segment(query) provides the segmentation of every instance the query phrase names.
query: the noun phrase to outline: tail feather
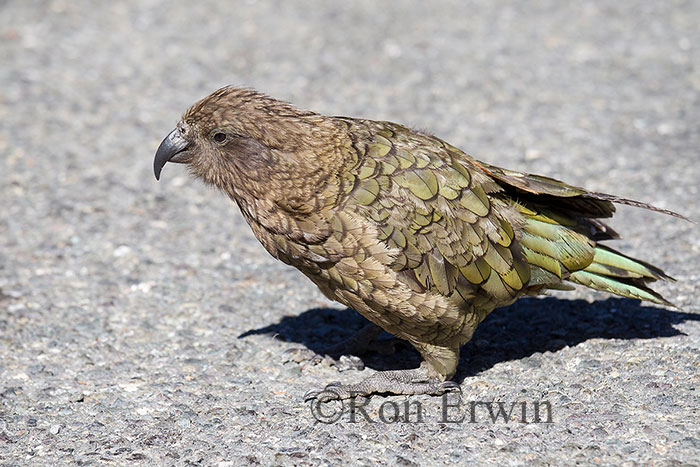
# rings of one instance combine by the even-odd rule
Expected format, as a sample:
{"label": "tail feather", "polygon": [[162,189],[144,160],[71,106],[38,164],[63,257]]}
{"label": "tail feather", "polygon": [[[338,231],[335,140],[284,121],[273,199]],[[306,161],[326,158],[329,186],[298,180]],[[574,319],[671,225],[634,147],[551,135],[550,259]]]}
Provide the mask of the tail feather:
{"label": "tail feather", "polygon": [[604,276],[623,278],[631,278],[635,279],[644,278],[655,280],[676,280],[667,275],[660,269],[648,263],[630,257],[608,247],[598,244],[595,249],[595,253],[593,261],[585,270],[589,272]]}
{"label": "tail feather", "polygon": [[625,255],[599,243],[587,236],[573,218],[566,218],[559,212],[556,218],[548,213],[532,211],[531,206],[518,208],[527,220],[522,228],[520,239],[522,250],[531,268],[531,278],[530,285],[534,293],[543,288],[554,289],[566,289],[567,283],[573,283],[625,297],[649,301],[655,303],[676,307],[646,285],[657,280],[674,280],[660,269],[650,264]]}
{"label": "tail feather", "polygon": [[673,211],[656,207],[650,204],[630,199],[604,193],[588,192],[581,196],[586,198],[602,200],[612,202],[618,204],[622,204],[645,209],[661,213],[687,221],[693,223],[697,223],[689,218]]}
{"label": "tail feather", "polygon": [[590,288],[615,294],[620,296],[648,301],[677,308],[674,304],[666,300],[658,293],[648,287],[640,281],[600,275],[586,270],[581,270],[571,274],[567,280]]}
{"label": "tail feather", "polygon": [[650,210],[693,222],[680,214],[645,203],[604,193],[593,192],[546,177],[504,169],[476,160],[476,165],[493,178],[505,191],[518,201],[516,207],[525,219],[519,240],[524,254],[531,268],[530,292],[536,293],[543,288],[561,288],[567,281],[626,297],[636,298],[670,306],[675,306],[647,286],[648,282],[659,280],[674,280],[660,269],[648,263],[632,258],[600,244],[599,241],[619,238],[617,233],[599,219],[610,218],[615,210],[614,204],[624,204]]}

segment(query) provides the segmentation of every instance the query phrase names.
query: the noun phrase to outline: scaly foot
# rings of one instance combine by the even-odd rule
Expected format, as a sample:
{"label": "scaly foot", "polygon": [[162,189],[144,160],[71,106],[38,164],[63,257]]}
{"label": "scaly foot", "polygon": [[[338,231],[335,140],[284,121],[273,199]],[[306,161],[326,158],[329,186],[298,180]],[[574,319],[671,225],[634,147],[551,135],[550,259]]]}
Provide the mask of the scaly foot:
{"label": "scaly foot", "polygon": [[416,369],[380,371],[358,383],[345,385],[337,382],[330,383],[324,389],[308,391],[303,398],[309,400],[315,399],[321,402],[326,402],[332,400],[347,399],[359,396],[367,396],[374,394],[383,393],[413,395],[417,394],[440,395],[450,391],[460,391],[460,386],[452,381],[444,381],[437,377],[431,377],[425,367],[422,366]]}

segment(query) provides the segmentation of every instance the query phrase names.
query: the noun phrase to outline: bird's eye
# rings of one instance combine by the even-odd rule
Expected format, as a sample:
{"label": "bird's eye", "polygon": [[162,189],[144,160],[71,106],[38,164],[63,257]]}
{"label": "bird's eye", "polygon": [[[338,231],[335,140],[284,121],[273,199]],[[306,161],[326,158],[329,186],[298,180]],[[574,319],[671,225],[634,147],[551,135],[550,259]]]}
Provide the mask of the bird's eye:
{"label": "bird's eye", "polygon": [[213,140],[218,143],[222,143],[227,139],[227,135],[225,133],[221,132],[218,132],[213,135]]}

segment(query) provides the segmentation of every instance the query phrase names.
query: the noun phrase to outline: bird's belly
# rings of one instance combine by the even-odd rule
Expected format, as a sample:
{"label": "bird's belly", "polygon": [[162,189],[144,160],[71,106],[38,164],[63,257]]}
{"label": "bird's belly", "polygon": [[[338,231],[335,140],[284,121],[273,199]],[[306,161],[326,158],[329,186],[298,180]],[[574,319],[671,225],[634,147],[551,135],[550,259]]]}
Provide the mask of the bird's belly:
{"label": "bird's belly", "polygon": [[373,281],[359,274],[349,276],[340,272],[335,267],[311,272],[300,268],[319,288],[325,296],[354,309],[370,321],[396,336],[410,341],[443,345],[461,344],[468,341],[477,325],[483,318],[482,313],[477,313],[469,304],[456,302],[438,294],[428,292],[418,293],[399,281],[395,272],[387,268],[387,274],[392,280],[386,277],[381,281]]}

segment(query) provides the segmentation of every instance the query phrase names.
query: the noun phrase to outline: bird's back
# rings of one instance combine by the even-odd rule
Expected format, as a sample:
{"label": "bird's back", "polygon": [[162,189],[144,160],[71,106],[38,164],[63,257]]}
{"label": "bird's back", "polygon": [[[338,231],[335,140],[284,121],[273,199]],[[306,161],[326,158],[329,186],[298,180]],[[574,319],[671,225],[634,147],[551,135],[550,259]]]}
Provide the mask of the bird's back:
{"label": "bird's back", "polygon": [[434,136],[419,133],[394,123],[347,119],[359,155],[357,165],[348,169],[343,187],[346,196],[339,206],[360,215],[378,230],[378,240],[397,252],[390,266],[417,293],[430,292],[469,304],[483,316],[496,307],[506,305],[522,294],[535,294],[549,288],[571,288],[571,282],[629,297],[669,304],[646,286],[647,282],[668,277],[659,269],[600,245],[599,241],[616,238],[617,234],[599,219],[611,216],[614,211],[613,200],[655,209],[645,204],[592,192],[548,178],[506,170],[480,162]]}

